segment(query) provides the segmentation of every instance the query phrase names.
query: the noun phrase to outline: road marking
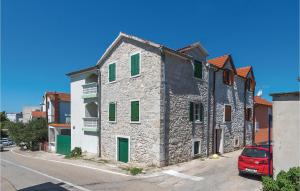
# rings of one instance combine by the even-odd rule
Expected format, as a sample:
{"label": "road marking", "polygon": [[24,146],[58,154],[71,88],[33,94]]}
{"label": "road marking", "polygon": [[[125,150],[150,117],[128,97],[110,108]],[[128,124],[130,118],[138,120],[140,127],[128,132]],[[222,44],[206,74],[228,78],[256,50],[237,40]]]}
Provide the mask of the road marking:
{"label": "road marking", "polygon": [[3,161],[9,164],[19,167],[19,168],[23,168],[29,171],[39,174],[44,176],[55,180],[59,182],[62,182],[70,186],[78,189],[84,191],[92,191],[90,190],[85,188],[74,184],[60,179],[46,174],[36,170],[20,165],[17,164],[3,159],[0,160]]}
{"label": "road marking", "polygon": [[123,176],[127,176],[131,177],[131,175],[121,173],[108,170],[96,168],[84,165],[80,165],[66,162],[54,160],[45,159],[38,157],[34,157],[23,155],[19,153],[17,153],[13,150],[10,151],[14,153],[14,154],[29,158],[33,158],[47,161],[57,163],[70,165],[79,167],[86,168],[99,171],[107,173],[119,175]]}
{"label": "road marking", "polygon": [[199,181],[205,179],[202,177],[192,176],[177,172],[178,171],[170,170],[165,170],[167,171],[163,171],[163,173],[177,177],[185,179],[187,179],[195,181]]}

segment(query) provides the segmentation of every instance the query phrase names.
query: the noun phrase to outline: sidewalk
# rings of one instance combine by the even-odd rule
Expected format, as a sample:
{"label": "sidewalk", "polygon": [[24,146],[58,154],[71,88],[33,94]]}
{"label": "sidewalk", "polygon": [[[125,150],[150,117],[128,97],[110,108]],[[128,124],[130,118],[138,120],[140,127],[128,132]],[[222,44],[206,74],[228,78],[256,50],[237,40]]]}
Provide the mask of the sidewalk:
{"label": "sidewalk", "polygon": [[5,191],[16,191],[16,190],[12,183],[11,183],[5,178],[1,177],[0,184],[1,185],[0,190]]}

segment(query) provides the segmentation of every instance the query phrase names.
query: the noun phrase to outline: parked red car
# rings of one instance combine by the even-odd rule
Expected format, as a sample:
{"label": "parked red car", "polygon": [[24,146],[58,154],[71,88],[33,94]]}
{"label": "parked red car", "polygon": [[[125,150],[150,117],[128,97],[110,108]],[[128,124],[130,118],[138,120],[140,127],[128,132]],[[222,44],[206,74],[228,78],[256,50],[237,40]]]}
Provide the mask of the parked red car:
{"label": "parked red car", "polygon": [[268,176],[268,171],[269,167],[268,164],[268,159],[269,155],[271,157],[270,164],[271,167],[270,172],[271,176],[273,174],[273,170],[272,151],[272,146],[269,153],[269,149],[268,145],[259,145],[257,146],[246,146],[242,152],[238,159],[238,169],[240,174],[246,173],[248,174],[252,174]]}

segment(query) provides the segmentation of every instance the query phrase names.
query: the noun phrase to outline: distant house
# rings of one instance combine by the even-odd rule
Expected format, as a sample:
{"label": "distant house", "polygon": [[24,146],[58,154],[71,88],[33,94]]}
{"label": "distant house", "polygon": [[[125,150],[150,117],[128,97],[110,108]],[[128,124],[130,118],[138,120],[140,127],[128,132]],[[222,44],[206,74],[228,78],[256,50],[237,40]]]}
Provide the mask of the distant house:
{"label": "distant house", "polygon": [[61,139],[68,139],[69,142],[71,132],[70,131],[70,94],[66,93],[56,92],[46,92],[43,97],[42,111],[45,113],[46,119],[48,123],[48,135],[49,145],[48,149],[53,152],[57,152],[62,154],[66,154],[65,152],[61,152],[61,149],[62,150],[66,151],[71,149],[69,148],[65,148],[65,145],[61,144],[56,140]]}
{"label": "distant house", "polygon": [[258,96],[255,96],[254,99],[254,107],[255,113],[254,111],[255,117],[255,143],[258,144],[263,144],[268,142],[268,129],[271,124],[269,121],[269,120],[272,115],[272,103]]}
{"label": "distant house", "polygon": [[31,112],[31,116],[30,120],[38,119],[45,118],[46,118],[46,113],[42,111],[33,111]]}
{"label": "distant house", "polygon": [[22,119],[22,113],[6,113],[6,117],[10,120],[8,121],[15,122],[23,122],[21,121]]}
{"label": "distant house", "polygon": [[28,123],[32,118],[32,111],[41,111],[41,107],[39,106],[26,106],[25,107],[24,106],[22,111],[23,117],[23,123]]}
{"label": "distant house", "polygon": [[270,95],[273,97],[273,160],[274,174],[276,175],[282,170],[287,170],[292,167],[300,167],[300,116],[300,101],[299,92],[287,92],[285,93],[275,93]]}

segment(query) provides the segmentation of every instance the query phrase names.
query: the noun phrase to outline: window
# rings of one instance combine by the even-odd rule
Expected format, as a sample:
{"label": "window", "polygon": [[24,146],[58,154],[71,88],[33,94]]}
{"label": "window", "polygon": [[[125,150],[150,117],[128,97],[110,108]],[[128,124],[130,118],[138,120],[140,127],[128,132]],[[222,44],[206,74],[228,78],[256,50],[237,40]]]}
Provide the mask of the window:
{"label": "window", "polygon": [[112,64],[110,64],[109,67],[109,82],[112,82],[116,80],[116,64],[114,63]]}
{"label": "window", "polygon": [[116,120],[116,103],[112,102],[110,103],[109,104],[109,121],[111,122],[115,122]]}
{"label": "window", "polygon": [[234,137],[234,147],[239,147],[239,138],[238,137]]}
{"label": "window", "polygon": [[246,111],[246,117],[245,115],[246,121],[251,121],[252,117],[252,112],[251,108],[247,108]]}
{"label": "window", "polygon": [[194,64],[194,77],[202,79],[202,62],[196,61],[195,59]]}
{"label": "window", "polygon": [[230,122],[231,120],[231,106],[229,105],[225,105],[225,122]]}
{"label": "window", "polygon": [[190,121],[202,122],[204,118],[204,108],[202,103],[196,103],[190,102],[189,115]]}
{"label": "window", "polygon": [[139,122],[140,120],[140,112],[139,101],[131,101],[131,122]]}
{"label": "window", "polygon": [[231,85],[233,85],[234,79],[234,73],[230,70],[224,70],[223,73],[223,80],[224,84]]}
{"label": "window", "polygon": [[131,56],[131,75],[132,77],[137,76],[140,74],[140,53],[138,53]]}
{"label": "window", "polygon": [[248,92],[249,91],[253,91],[254,89],[254,81],[251,79],[247,79],[246,84]]}
{"label": "window", "polygon": [[193,150],[193,154],[196,155],[200,154],[200,141],[194,141]]}

